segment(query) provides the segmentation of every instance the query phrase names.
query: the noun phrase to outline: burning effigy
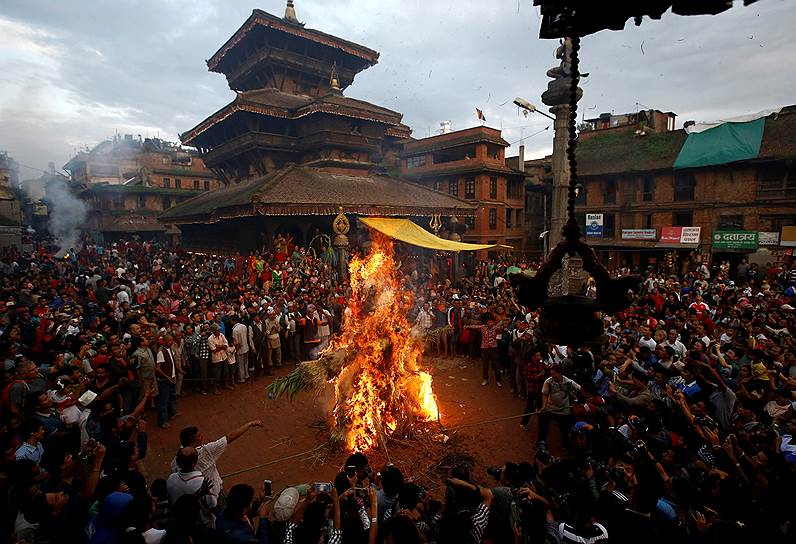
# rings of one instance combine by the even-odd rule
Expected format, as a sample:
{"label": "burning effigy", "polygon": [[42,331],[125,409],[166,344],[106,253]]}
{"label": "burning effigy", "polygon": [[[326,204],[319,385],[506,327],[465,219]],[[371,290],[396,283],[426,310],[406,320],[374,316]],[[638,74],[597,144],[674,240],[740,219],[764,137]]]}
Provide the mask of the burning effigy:
{"label": "burning effigy", "polygon": [[406,436],[419,423],[440,420],[440,414],[432,387],[432,375],[421,368],[422,344],[412,334],[406,315],[406,294],[400,282],[391,239],[375,234],[368,256],[354,257],[350,264],[350,281],[352,294],[349,303],[350,315],[346,318],[342,332],[318,360],[303,362],[288,376],[276,380],[268,386],[269,397],[276,398],[283,396],[292,398],[300,391],[319,390],[329,383],[334,387],[334,406],[331,413],[331,442],[349,451],[367,451],[393,435]]}

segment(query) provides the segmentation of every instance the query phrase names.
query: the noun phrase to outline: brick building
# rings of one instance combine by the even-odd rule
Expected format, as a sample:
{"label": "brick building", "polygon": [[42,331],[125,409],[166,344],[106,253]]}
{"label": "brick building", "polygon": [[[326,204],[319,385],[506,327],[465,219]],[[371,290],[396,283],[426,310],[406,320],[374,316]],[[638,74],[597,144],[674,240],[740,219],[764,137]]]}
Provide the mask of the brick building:
{"label": "brick building", "polygon": [[72,190],[88,203],[90,212],[84,228],[108,239],[135,234],[145,237],[178,233],[170,226],[159,223],[156,218],[164,211],[198,194],[215,190],[219,184],[214,173],[209,170],[196,152],[156,138],[136,139],[130,134],[100,143],[89,151],[81,151],[63,167],[71,176]]}
{"label": "brick building", "polygon": [[[778,235],[783,227],[796,224],[796,168],[793,161],[796,157],[796,107],[790,106],[766,118],[759,153],[751,158],[692,168],[673,168],[687,138],[685,130],[673,130],[674,114],[653,110],[618,117],[606,116],[591,120],[581,130],[577,149],[578,171],[582,186],[576,210],[579,220],[585,229],[586,214],[602,214],[602,235],[586,237],[613,266],[638,266],[670,264],[687,258],[737,261],[744,254],[753,259],[774,260],[787,251],[778,247]],[[739,238],[748,240],[742,244],[731,241]]]}
{"label": "brick building", "polygon": [[525,204],[524,173],[507,166],[504,153],[509,144],[502,138],[499,130],[484,126],[479,126],[411,141],[406,141],[400,154],[402,175],[435,190],[467,201],[477,207],[475,215],[464,219],[465,230],[462,235],[463,242],[509,245],[519,252],[525,248],[524,218]]}

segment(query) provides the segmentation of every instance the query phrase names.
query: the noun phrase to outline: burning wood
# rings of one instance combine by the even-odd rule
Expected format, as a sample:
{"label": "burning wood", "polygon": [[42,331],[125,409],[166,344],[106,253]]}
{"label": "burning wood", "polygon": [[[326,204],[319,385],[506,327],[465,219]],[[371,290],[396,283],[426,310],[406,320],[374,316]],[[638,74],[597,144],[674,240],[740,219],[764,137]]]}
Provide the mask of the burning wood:
{"label": "burning wood", "polygon": [[416,422],[439,420],[440,416],[432,386],[432,376],[421,368],[422,346],[412,336],[405,312],[412,299],[407,298],[399,280],[391,240],[377,235],[373,240],[372,249],[366,257],[353,259],[350,266],[352,296],[350,302],[351,315],[345,323],[342,334],[317,361],[302,362],[291,375],[275,380],[268,388],[269,396],[293,398],[299,391],[318,389],[328,382],[334,385],[335,403],[331,416],[333,420],[332,438],[338,440],[348,451],[367,451],[393,433],[406,434]]}

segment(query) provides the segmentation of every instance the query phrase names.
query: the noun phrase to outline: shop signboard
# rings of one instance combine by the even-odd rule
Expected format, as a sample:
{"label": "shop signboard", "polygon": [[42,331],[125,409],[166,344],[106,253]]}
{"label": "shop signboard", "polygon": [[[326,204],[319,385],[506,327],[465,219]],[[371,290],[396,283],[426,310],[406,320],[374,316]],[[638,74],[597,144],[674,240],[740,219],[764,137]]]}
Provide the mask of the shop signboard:
{"label": "shop signboard", "polygon": [[779,233],[775,232],[759,231],[758,234],[758,244],[761,246],[775,246],[779,245]]}
{"label": "shop signboard", "polygon": [[622,239],[627,240],[655,240],[657,235],[656,229],[622,229],[621,233]]}
{"label": "shop signboard", "polygon": [[586,236],[593,237],[603,237],[603,214],[592,214],[586,213],[586,222],[585,226],[586,232]]}
{"label": "shop signboard", "polygon": [[701,235],[701,227],[663,227],[661,231],[661,236],[659,242],[663,244],[699,244]]}
{"label": "shop signboard", "polygon": [[685,244],[697,244],[700,242],[701,232],[701,227],[682,227],[682,231],[681,236],[680,243]]}
{"label": "shop signboard", "polygon": [[796,226],[786,226],[782,228],[780,239],[780,245],[784,247],[796,247]]}
{"label": "shop signboard", "polygon": [[713,232],[712,239],[712,246],[714,250],[739,250],[756,251],[758,247],[758,231],[730,230],[718,230]]}

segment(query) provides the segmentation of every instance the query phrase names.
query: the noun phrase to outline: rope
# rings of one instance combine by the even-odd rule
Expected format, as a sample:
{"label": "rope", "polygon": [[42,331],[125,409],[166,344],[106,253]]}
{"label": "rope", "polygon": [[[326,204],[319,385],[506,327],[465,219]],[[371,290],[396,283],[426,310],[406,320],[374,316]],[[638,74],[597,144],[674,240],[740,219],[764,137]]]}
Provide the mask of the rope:
{"label": "rope", "polygon": [[463,428],[484,425],[504,421],[535,415],[551,410],[537,410],[535,411],[529,412],[517,415],[508,416],[486,420],[462,424],[446,428],[449,431],[459,430]]}
{"label": "rope", "polygon": [[311,454],[328,445],[330,443],[327,441],[312,449],[307,451],[295,454],[269,461],[222,475],[222,478],[225,478],[238,475],[244,473],[281,462],[296,458]]}

